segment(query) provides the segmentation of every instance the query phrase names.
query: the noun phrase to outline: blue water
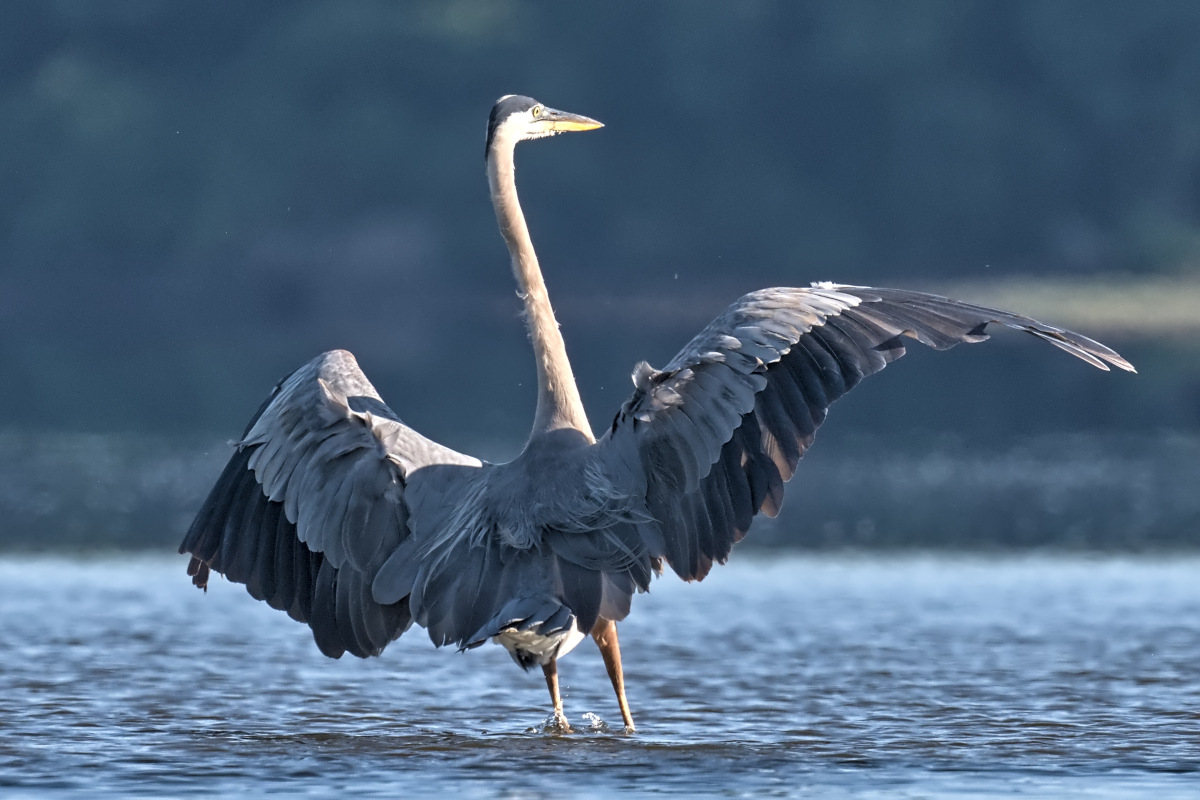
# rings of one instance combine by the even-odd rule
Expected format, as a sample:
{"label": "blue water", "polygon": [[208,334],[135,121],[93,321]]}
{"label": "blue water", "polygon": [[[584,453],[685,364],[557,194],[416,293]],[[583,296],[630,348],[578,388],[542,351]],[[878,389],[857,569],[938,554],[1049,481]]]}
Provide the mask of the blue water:
{"label": "blue water", "polygon": [[255,797],[270,793],[324,798],[454,794],[464,797],[597,797],[687,794],[800,797],[967,797],[1200,798],[1200,559],[737,557],[734,561],[697,586],[661,579],[620,628],[630,700],[639,732],[626,736],[597,652],[586,642],[559,665],[574,735],[545,733],[548,700],[541,675],[522,673],[497,646],[462,654],[435,648],[414,628],[377,660],[325,659],[305,628],[218,579],[207,596],[191,587],[176,557],[24,558],[0,559],[0,797]]}

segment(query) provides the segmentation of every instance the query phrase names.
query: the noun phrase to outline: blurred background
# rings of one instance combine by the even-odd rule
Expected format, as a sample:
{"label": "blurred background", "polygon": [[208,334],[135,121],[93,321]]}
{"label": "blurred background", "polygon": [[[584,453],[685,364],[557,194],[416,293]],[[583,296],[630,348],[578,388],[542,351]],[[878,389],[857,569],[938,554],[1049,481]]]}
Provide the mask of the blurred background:
{"label": "blurred background", "polygon": [[822,280],[924,289],[1009,308],[1104,339],[1137,364],[1140,375],[1106,374],[1017,334],[942,354],[918,351],[839,402],[794,481],[781,519],[757,526],[746,545],[824,548],[1040,548],[1144,550],[1200,548],[1200,3],[1030,0],[891,2],[617,2],[576,4],[505,0],[206,2],[20,0],[0,4],[0,540],[10,549],[174,547],[253,412],[278,379],[324,349],[350,348],[389,404],[416,429],[455,448],[500,461],[518,453],[533,417],[535,375],[505,252],[488,200],[482,160],[487,111],[499,95],[518,92],[606,122],[604,130],[520,147],[518,185],[594,427],[604,427],[630,390],[629,371],[639,359],[660,365],[727,304],[749,289]]}

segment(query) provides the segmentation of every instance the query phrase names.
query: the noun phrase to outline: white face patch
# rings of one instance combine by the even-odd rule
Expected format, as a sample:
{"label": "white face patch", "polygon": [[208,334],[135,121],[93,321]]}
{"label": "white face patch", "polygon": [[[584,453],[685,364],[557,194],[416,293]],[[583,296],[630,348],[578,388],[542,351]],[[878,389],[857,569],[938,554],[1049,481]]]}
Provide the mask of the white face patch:
{"label": "white face patch", "polygon": [[497,127],[496,138],[514,138],[518,141],[522,141],[548,137],[562,132],[551,128],[548,120],[533,116],[532,109],[512,113]]}

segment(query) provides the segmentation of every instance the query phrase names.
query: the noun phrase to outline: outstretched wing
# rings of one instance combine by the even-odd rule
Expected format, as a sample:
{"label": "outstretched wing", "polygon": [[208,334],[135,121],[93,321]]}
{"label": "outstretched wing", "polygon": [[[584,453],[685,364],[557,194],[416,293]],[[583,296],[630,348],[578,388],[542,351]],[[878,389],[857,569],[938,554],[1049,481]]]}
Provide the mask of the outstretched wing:
{"label": "outstretched wing", "polygon": [[1011,313],[922,293],[821,283],[809,288],[769,288],[745,295],[707,326],[662,371],[640,363],[634,373],[635,389],[596,448],[597,459],[616,488],[644,502],[653,522],[640,527],[651,556],[665,558],[680,578],[703,579],[714,561],[723,562],[760,510],[774,517],[783,501],[783,483],[790,478],[833,401],[904,353],[906,337],[939,350],[987,339],[984,327],[993,322],[1030,333],[1101,369],[1133,367],[1111,349],[1084,336]]}
{"label": "outstretched wing", "polygon": [[346,650],[359,657],[377,654],[411,624],[407,596],[376,603],[371,585],[381,566],[408,536],[407,477],[419,468],[440,463],[479,468],[482,462],[434,443],[404,425],[384,403],[348,351],[332,351],[319,356],[281,381],[250,423],[236,451],[204,503],[179,549],[193,555],[188,570],[197,586],[206,587],[210,568],[246,586],[251,595],[311,626],[318,646],[327,656],[338,657]]}

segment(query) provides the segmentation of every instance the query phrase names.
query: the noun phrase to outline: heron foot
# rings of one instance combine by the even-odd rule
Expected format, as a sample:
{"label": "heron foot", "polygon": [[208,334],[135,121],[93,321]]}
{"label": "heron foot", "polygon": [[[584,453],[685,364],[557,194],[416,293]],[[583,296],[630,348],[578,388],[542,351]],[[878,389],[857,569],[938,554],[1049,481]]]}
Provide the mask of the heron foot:
{"label": "heron foot", "polygon": [[574,732],[565,715],[561,711],[548,716],[540,727],[540,732],[548,734],[554,734],[559,735],[570,734]]}

